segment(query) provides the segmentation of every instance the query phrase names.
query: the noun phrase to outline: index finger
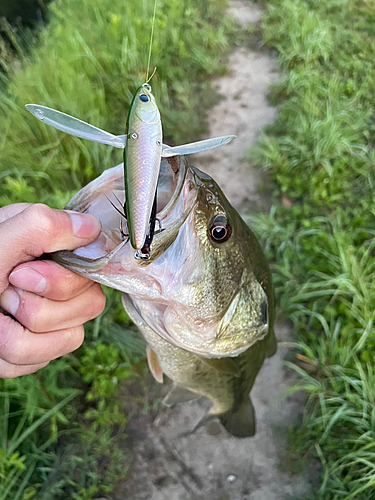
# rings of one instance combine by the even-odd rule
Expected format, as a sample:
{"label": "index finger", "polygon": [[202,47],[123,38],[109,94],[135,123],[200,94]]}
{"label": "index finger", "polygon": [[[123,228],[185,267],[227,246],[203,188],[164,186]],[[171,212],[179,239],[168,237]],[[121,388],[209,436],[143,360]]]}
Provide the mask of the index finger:
{"label": "index finger", "polygon": [[22,289],[53,300],[62,301],[78,296],[93,285],[93,281],[83,277],[59,265],[55,262],[51,260],[36,260],[23,263],[14,268],[9,277],[9,282],[13,285]]}

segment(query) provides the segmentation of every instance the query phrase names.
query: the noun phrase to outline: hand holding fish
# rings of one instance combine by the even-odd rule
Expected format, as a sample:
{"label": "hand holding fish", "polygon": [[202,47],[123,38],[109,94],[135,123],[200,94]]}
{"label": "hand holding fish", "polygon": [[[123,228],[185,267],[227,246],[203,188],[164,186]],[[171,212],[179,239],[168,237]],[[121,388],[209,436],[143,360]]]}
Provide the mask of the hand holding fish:
{"label": "hand holding fish", "polygon": [[77,349],[81,344],[84,336],[83,323],[95,317],[103,311],[105,300],[99,285],[72,272],[48,260],[33,260],[49,252],[68,248],[73,249],[94,241],[100,231],[100,222],[93,216],[56,210],[40,204],[34,205],[22,203],[0,208],[0,257],[2,264],[0,275],[0,378],[10,378],[34,372],[47,365],[49,361]]}

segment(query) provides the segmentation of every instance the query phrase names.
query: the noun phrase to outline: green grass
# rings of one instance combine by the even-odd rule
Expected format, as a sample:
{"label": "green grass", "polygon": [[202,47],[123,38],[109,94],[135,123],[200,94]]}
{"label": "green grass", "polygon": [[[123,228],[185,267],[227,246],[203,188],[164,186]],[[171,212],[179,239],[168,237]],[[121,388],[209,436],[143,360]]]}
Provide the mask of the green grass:
{"label": "green grass", "polygon": [[114,488],[117,482],[125,477],[130,465],[130,454],[127,448],[124,432],[128,417],[126,402],[119,398],[118,392],[124,385],[139,380],[144,368],[144,344],[130,325],[120,321],[121,315],[114,314],[119,306],[114,291],[109,291],[106,311],[95,320],[86,325],[86,339],[84,345],[75,353],[50,363],[50,365],[36,374],[11,380],[0,380],[0,499],[9,500],[37,497],[43,500],[72,498],[78,500],[84,500],[108,493]]}
{"label": "green grass", "polygon": [[364,0],[326,0],[268,0],[262,22],[263,41],[267,45],[277,49],[283,74],[281,81],[271,89],[271,100],[280,107],[277,122],[268,129],[252,154],[252,161],[266,169],[274,189],[275,205],[269,215],[256,216],[257,230],[273,263],[277,298],[282,314],[293,321],[296,360],[288,365],[300,374],[300,383],[292,390],[304,390],[308,395],[307,411],[298,439],[300,453],[308,457],[316,457],[321,461],[323,474],[314,497],[323,500],[375,500],[375,327],[375,258],[374,124],[375,108],[375,11],[372,3]]}
{"label": "green grass", "polygon": [[[6,42],[0,39],[0,138],[0,205],[18,202],[43,202],[61,209],[73,193],[105,169],[122,161],[122,151],[68,136],[41,123],[25,110],[25,103],[37,103],[58,109],[117,134],[123,134],[128,110],[135,89],[144,82],[154,0],[57,0],[49,6],[49,23],[33,35],[26,33],[23,40],[18,39],[6,24],[2,25],[17,54],[11,53]],[[85,345],[77,352],[54,362],[36,374],[9,381],[0,381],[0,500],[12,500],[33,498],[87,500],[108,495],[128,471],[130,460],[124,432],[129,416],[120,392],[127,384],[136,383],[142,388],[145,373],[144,348],[131,326],[114,291],[107,290],[108,307],[100,317],[87,325]],[[206,127],[206,109],[216,98],[209,79],[225,70],[224,61],[233,29],[232,21],[224,15],[226,0],[159,0],[151,64],[158,68],[151,83],[162,117],[165,142],[172,144],[197,140]]]}

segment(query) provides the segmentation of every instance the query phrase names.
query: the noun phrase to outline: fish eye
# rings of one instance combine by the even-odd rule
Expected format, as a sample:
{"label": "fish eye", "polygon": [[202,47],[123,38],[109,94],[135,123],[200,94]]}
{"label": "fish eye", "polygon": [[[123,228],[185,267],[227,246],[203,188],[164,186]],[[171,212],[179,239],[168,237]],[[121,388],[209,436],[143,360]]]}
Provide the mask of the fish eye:
{"label": "fish eye", "polygon": [[147,97],[147,95],[143,93],[139,95],[139,97],[140,101],[145,102],[150,102],[150,99],[148,95]]}
{"label": "fish eye", "polygon": [[228,240],[231,235],[231,228],[225,216],[219,215],[214,218],[211,226],[209,232],[211,239],[217,243],[222,243]]}

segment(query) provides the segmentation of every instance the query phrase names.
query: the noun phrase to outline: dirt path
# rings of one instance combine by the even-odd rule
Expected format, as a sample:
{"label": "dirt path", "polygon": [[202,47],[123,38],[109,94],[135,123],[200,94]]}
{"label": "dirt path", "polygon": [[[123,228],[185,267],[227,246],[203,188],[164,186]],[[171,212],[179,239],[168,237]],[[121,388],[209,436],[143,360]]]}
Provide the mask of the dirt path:
{"label": "dirt path", "polygon": [[[153,420],[148,416],[138,416],[132,421],[129,433],[134,439],[134,463],[130,476],[117,492],[114,499],[121,500],[261,500],[304,499],[311,488],[307,476],[295,476],[280,470],[288,470],[285,454],[286,447],[282,429],[288,429],[301,415],[301,402],[296,398],[280,399],[285,390],[293,384],[292,374],[283,367],[285,348],[279,347],[276,355],[264,363],[251,394],[257,417],[257,434],[254,438],[238,439],[229,436],[216,421],[187,437],[180,436],[194,427],[209,405],[206,401],[199,401],[169,409],[159,408],[157,417]],[[242,213],[266,203],[257,190],[262,178],[259,170],[251,169],[243,156],[256,139],[263,127],[275,119],[276,110],[268,105],[266,97],[268,85],[278,78],[276,60],[264,51],[255,52],[248,47],[240,47],[230,56],[230,72],[216,82],[219,91],[224,97],[211,112],[210,137],[234,133],[238,136],[232,144],[209,153],[194,157],[194,164],[214,177],[234,206]],[[246,0],[232,0],[229,10],[242,24],[259,21],[259,9]],[[288,339],[288,326],[277,324],[276,333],[279,342]]]}
{"label": "dirt path", "polygon": [[[278,81],[277,60],[264,50],[256,52],[246,47],[240,47],[230,55],[229,71],[227,75],[217,80],[216,85],[218,92],[224,97],[215,107],[210,110],[210,137],[234,134],[238,137],[228,145],[208,152],[195,155],[192,160],[197,166],[211,175],[220,186],[231,203],[241,214],[245,214],[255,207],[264,206],[265,201],[259,192],[259,185],[262,180],[262,174],[260,170],[254,167],[250,167],[245,155],[254,144],[264,126],[274,121],[276,116],[276,108],[269,105],[267,101],[268,86],[272,83]],[[260,13],[259,9],[246,0],[231,0],[229,12],[243,25],[259,21]]]}

